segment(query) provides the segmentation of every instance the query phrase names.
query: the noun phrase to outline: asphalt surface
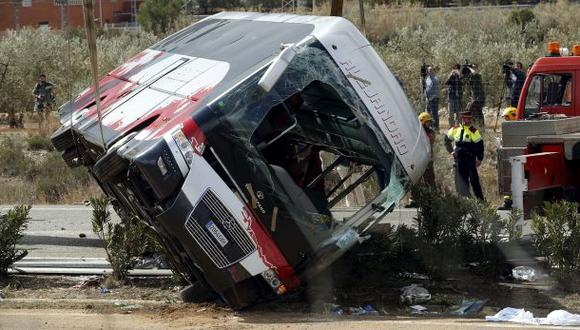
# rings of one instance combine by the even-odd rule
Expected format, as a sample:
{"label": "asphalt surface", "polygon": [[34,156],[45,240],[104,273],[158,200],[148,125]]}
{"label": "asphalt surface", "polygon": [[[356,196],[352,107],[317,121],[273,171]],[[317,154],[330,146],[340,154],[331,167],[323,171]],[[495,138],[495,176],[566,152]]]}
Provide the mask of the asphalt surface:
{"label": "asphalt surface", "polygon": [[[29,254],[26,259],[77,258],[88,259],[86,258],[105,258],[105,254],[98,239],[93,233],[91,227],[91,207],[82,205],[60,205],[56,206],[44,205],[35,205],[30,212],[30,221],[28,227],[19,243],[19,247],[27,249]],[[416,209],[402,209],[396,209],[385,218],[381,223],[387,223],[395,226],[402,225],[413,226]],[[340,218],[348,217],[355,210],[351,209],[341,209],[334,212],[335,217]],[[5,212],[10,206],[0,206],[0,211]],[[529,225],[524,227],[524,233],[529,233]],[[113,220],[118,221],[117,215],[113,212]],[[507,212],[501,212],[501,216],[506,216]]]}

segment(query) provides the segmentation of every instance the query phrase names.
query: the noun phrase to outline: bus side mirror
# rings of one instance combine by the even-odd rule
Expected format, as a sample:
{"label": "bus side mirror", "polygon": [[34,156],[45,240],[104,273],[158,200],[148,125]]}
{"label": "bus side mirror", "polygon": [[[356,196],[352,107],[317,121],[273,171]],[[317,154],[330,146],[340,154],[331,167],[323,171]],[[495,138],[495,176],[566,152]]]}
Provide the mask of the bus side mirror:
{"label": "bus side mirror", "polygon": [[272,63],[260,79],[258,84],[265,92],[269,92],[280,78],[291,62],[297,53],[297,49],[295,44],[288,44],[281,52],[277,57],[273,59]]}

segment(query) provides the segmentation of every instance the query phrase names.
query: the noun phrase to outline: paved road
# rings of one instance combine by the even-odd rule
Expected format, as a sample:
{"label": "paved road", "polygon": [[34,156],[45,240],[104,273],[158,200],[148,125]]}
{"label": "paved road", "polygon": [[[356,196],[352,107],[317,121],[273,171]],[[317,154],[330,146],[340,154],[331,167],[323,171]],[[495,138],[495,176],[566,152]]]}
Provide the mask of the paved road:
{"label": "paved road", "polygon": [[[28,257],[44,258],[51,257],[84,258],[104,258],[105,254],[101,246],[99,241],[92,232],[91,225],[91,208],[83,205],[65,205],[59,206],[39,205],[33,207],[30,212],[31,219],[23,237],[20,242],[20,246],[29,251]],[[9,206],[0,206],[0,211],[6,211]],[[119,219],[113,211],[114,219]],[[81,238],[83,233],[86,237]]]}
{"label": "paved road", "polygon": [[[63,205],[59,206],[37,205],[32,208],[30,212],[31,220],[23,238],[20,242],[20,246],[27,249],[29,253],[28,257],[37,258],[104,258],[105,254],[91,228],[91,208],[83,205]],[[413,225],[413,219],[416,215],[416,209],[396,209],[381,222],[396,225],[404,224],[409,226]],[[353,209],[341,209],[334,213],[337,218],[346,217],[353,213]],[[0,211],[5,211],[9,206],[0,206]],[[114,219],[118,221],[118,217],[113,213]],[[82,233],[87,237],[81,238]],[[505,211],[501,214],[505,217]],[[524,231],[529,232],[529,228]]]}

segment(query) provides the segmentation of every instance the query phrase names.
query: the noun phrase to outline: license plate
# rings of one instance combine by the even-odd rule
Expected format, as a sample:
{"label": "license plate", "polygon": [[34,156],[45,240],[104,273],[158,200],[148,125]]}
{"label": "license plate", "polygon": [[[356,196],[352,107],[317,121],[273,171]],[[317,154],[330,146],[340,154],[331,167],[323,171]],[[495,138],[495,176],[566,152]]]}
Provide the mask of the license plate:
{"label": "license plate", "polygon": [[228,244],[228,240],[225,236],[215,224],[214,222],[210,220],[205,226],[207,229],[218,242],[222,247],[223,247]]}

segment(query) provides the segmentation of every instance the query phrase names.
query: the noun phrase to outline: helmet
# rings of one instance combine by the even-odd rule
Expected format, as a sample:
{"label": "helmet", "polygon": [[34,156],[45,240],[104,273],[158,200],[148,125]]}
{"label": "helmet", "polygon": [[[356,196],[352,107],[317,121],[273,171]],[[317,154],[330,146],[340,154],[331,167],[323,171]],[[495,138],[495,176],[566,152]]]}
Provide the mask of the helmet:
{"label": "helmet", "polygon": [[517,119],[517,109],[514,107],[508,107],[504,109],[502,116],[504,119],[512,121]]}
{"label": "helmet", "polygon": [[422,112],[418,117],[418,118],[422,125],[423,124],[424,124],[432,120],[432,119],[431,115],[427,112]]}

